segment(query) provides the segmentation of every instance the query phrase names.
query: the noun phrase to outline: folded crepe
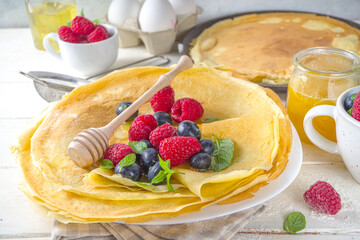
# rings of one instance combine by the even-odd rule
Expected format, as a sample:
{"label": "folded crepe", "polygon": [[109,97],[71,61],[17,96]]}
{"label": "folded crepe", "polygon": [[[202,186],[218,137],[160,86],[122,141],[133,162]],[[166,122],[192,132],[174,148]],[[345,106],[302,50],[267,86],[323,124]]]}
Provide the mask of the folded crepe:
{"label": "folded crepe", "polygon": [[303,49],[314,47],[334,47],[348,50],[358,54],[360,53],[360,30],[351,26],[345,22],[325,16],[320,16],[313,14],[282,12],[271,13],[251,14],[221,21],[206,29],[191,43],[192,47],[190,53],[195,63],[214,68],[228,72],[234,76],[256,82],[272,84],[287,84],[293,71],[292,60],[294,54]]}
{"label": "folded crepe", "polygon": [[[276,94],[255,84],[235,78],[208,68],[195,67],[179,74],[171,84],[175,92],[176,99],[187,97],[194,98],[201,102],[205,112],[198,125],[204,138],[210,138],[214,135],[221,139],[228,138],[233,140],[235,149],[232,164],[224,170],[217,172],[209,170],[205,172],[197,172],[191,169],[187,162],[173,169],[186,174],[174,174],[171,179],[175,192],[168,192],[166,185],[144,186],[116,174],[112,170],[102,169],[97,165],[87,169],[80,168],[67,156],[67,147],[74,137],[84,129],[104,126],[116,116],[115,109],[121,101],[135,101],[158,80],[159,76],[168,72],[169,68],[145,67],[116,71],[99,80],[77,88],[58,102],[49,107],[19,138],[19,142],[13,149],[20,167],[23,179],[22,189],[28,197],[46,209],[62,222],[107,222],[121,220],[127,222],[143,222],[163,218],[169,218],[200,210],[212,204],[226,204],[236,202],[253,196],[256,191],[281,174],[287,163],[292,141],[290,122],[283,106]],[[111,136],[110,143],[128,143],[127,133],[130,123],[124,123]],[[139,114],[154,113],[148,103],[139,109]],[[203,122],[206,118],[216,118],[221,120],[209,123]]]}

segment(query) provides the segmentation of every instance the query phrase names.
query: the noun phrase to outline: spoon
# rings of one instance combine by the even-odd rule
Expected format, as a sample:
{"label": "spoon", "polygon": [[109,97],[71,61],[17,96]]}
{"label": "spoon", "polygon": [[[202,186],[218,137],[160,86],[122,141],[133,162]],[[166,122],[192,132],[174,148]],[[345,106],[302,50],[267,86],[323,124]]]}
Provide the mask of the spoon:
{"label": "spoon", "polygon": [[181,72],[192,67],[193,63],[190,57],[183,55],[177,64],[172,70],[165,74],[160,76],[158,81],[132,104],[108,124],[100,128],[91,128],[84,130],[77,135],[68,146],[68,155],[75,164],[83,168],[89,167],[99,160],[103,155],[109,144],[109,140],[112,133],[124,122],[152,97],[155,94],[162,89],[170,85],[171,81]]}

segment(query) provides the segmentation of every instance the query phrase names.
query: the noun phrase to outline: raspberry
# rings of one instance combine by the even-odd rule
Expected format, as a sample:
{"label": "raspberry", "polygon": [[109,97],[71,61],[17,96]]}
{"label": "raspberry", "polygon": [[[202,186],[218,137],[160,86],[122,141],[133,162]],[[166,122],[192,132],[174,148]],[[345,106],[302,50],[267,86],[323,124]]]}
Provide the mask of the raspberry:
{"label": "raspberry", "polygon": [[351,116],[355,119],[359,121],[360,121],[360,93],[358,93],[355,98],[354,100],[352,112]]}
{"label": "raspberry", "polygon": [[160,142],[159,149],[160,156],[165,160],[171,159],[170,160],[172,168],[173,166],[177,166],[181,164],[190,159],[191,156],[199,152],[202,148],[202,147],[198,141],[195,137],[190,137],[174,136],[176,137],[172,137],[164,139]]}
{"label": "raspberry", "polygon": [[340,196],[336,191],[329,183],[322,181],[318,181],[310,187],[304,194],[304,198],[308,205],[319,212],[327,214],[335,215],[341,208],[341,201]]}
{"label": "raspberry", "polygon": [[108,159],[112,161],[115,167],[126,155],[133,153],[134,153],[133,149],[128,145],[122,143],[118,143],[112,145],[107,148],[104,154],[104,159]]}
{"label": "raspberry", "polygon": [[144,140],[144,139],[148,140],[149,138],[150,133],[157,127],[157,122],[155,118],[150,114],[145,114],[147,115],[142,115],[135,118],[135,119],[131,125],[128,134],[130,142],[131,141],[137,141]]}
{"label": "raspberry", "polygon": [[195,121],[199,119],[200,119],[204,112],[204,110],[202,106],[197,100],[190,98],[183,98],[178,100],[177,100],[171,109],[171,113],[174,120],[179,123],[185,120]]}
{"label": "raspberry", "polygon": [[150,133],[150,138],[149,136],[150,141],[154,147],[158,149],[160,143],[163,139],[171,137],[176,136],[176,129],[168,123],[158,127]]}
{"label": "raspberry", "polygon": [[94,24],[89,20],[84,17],[80,16],[78,16],[74,18],[71,23],[71,30],[76,33],[80,35],[87,35],[91,33],[95,28]]}
{"label": "raspberry", "polygon": [[174,91],[171,86],[170,86],[163,89],[158,92],[150,99],[150,103],[154,112],[163,111],[169,113],[170,113],[172,107],[175,101],[175,95]]}
{"label": "raspberry", "polygon": [[72,31],[70,27],[66,26],[61,26],[58,30],[58,34],[61,40],[65,41],[66,42],[75,43],[79,43],[80,41],[80,36]]}
{"label": "raspberry", "polygon": [[101,26],[102,27],[98,27],[88,35],[88,38],[87,38],[89,42],[98,42],[104,40],[108,38],[108,34],[105,28]]}

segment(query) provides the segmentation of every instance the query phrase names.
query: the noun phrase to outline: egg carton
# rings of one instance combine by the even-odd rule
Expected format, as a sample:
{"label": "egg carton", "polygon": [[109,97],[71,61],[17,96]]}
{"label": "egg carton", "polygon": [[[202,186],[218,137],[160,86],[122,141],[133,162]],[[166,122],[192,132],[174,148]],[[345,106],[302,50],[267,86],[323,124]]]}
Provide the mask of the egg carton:
{"label": "egg carton", "polygon": [[177,35],[179,35],[189,29],[195,26],[197,19],[197,15],[202,13],[203,11],[202,7],[197,6],[196,13],[192,14],[177,15],[177,21],[175,28],[170,30],[155,32],[143,32],[140,28],[137,19],[127,19],[123,26],[116,26],[118,31],[119,48],[126,48],[138,46],[143,42],[148,52],[153,55],[161,54],[166,53],[171,51]]}

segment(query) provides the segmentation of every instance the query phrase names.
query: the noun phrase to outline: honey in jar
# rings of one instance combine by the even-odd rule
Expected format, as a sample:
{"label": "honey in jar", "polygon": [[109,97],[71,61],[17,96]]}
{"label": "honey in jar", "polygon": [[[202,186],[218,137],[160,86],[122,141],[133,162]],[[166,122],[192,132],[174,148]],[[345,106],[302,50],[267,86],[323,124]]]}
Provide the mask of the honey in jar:
{"label": "honey in jar", "polygon": [[[312,107],[319,105],[335,105],[338,96],[347,89],[360,84],[360,57],[352,52],[340,49],[323,47],[305,49],[299,52],[293,58],[294,68],[292,76],[288,86],[287,105],[288,114],[300,137],[303,142],[311,143],[304,132],[303,125],[303,121],[306,114]],[[314,119],[313,124],[316,130],[326,138],[332,141],[336,141],[335,122],[331,117],[323,116]]]}

